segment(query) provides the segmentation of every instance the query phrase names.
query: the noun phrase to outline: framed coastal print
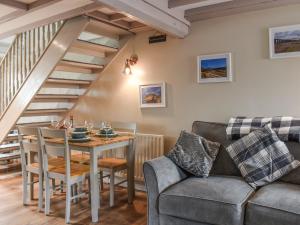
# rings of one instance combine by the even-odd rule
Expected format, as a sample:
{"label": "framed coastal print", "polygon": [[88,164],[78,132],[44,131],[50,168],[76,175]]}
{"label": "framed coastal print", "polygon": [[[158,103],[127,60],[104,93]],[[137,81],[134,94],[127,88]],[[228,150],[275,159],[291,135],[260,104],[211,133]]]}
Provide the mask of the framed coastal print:
{"label": "framed coastal print", "polygon": [[140,107],[143,108],[149,108],[162,107],[166,107],[166,86],[165,82],[160,83],[154,84],[140,85],[139,89],[140,99]]}
{"label": "framed coastal print", "polygon": [[278,58],[299,57],[300,55],[300,25],[290,25],[292,26],[277,27],[269,28],[269,39],[270,57],[271,59]]}
{"label": "framed coastal print", "polygon": [[232,72],[231,57],[231,53],[226,53],[222,54],[206,55],[198,56],[197,59],[198,83],[207,83],[226,82],[231,82],[232,80]]}

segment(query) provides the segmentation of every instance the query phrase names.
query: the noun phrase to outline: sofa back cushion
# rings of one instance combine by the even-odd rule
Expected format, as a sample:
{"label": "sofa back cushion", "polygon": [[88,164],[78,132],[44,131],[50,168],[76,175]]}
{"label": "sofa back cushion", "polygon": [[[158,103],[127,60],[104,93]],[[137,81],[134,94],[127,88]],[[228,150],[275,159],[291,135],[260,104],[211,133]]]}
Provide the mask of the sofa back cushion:
{"label": "sofa back cushion", "polygon": [[[240,172],[227,152],[226,147],[235,141],[227,140],[226,130],[227,124],[210,122],[194,121],[192,128],[192,132],[193,132],[207,139],[212,141],[219,142],[221,145],[220,149],[211,171],[210,175],[224,175],[241,176]],[[288,174],[279,179],[281,181],[300,185],[300,167],[299,167]],[[290,152],[295,158],[295,159],[300,160],[300,143],[294,142],[285,142]]]}
{"label": "sofa back cushion", "polygon": [[217,142],[221,144],[218,155],[217,156],[211,171],[210,174],[213,175],[224,175],[237,176],[241,176],[239,169],[236,166],[226,150],[226,147],[232,143],[232,141],[227,139],[226,132],[226,130],[227,124],[209,122],[195,121],[193,124],[192,128],[192,132],[197,134],[211,141]]}

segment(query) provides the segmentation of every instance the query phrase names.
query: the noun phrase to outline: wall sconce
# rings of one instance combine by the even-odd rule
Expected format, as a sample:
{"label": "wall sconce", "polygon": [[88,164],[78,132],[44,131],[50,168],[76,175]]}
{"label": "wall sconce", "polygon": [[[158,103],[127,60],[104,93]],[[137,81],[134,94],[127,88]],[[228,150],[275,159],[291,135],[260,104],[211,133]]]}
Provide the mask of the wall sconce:
{"label": "wall sconce", "polygon": [[138,56],[136,54],[132,54],[130,58],[128,59],[126,59],[124,68],[123,73],[125,75],[132,75],[131,65],[132,66],[133,66],[137,63],[138,59]]}

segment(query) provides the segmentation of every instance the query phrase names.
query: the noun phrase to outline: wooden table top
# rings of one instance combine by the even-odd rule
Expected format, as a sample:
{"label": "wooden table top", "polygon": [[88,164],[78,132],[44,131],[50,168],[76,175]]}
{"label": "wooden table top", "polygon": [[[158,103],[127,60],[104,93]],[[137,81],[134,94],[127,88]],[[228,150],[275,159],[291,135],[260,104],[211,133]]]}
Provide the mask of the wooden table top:
{"label": "wooden table top", "polygon": [[[134,136],[130,135],[120,135],[116,137],[112,138],[108,138],[98,137],[94,135],[90,135],[91,139],[90,141],[86,142],[81,142],[83,143],[77,142],[69,141],[69,145],[74,146],[85,147],[90,148],[108,145],[117,143],[127,141],[134,139]],[[63,144],[64,143],[63,139],[55,138],[51,139],[47,139],[47,142],[55,143],[59,144]],[[27,136],[26,138],[33,140],[36,140],[36,137],[32,136]]]}

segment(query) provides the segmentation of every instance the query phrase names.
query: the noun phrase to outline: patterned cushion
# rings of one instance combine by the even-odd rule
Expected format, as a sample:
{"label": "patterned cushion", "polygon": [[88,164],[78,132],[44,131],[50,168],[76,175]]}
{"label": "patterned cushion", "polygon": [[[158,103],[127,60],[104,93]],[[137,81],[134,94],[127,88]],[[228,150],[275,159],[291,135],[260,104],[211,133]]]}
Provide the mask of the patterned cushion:
{"label": "patterned cushion", "polygon": [[251,118],[243,117],[234,117],[229,120],[228,125],[226,129],[227,137],[232,140],[236,140],[246,135],[255,130],[259,129],[263,127],[270,122],[272,128],[277,134],[279,138],[283,141],[289,141],[300,142],[300,119],[291,117],[268,117],[270,118],[258,117]]}
{"label": "patterned cushion", "polygon": [[263,186],[278,179],[282,176],[288,173],[299,166],[300,162],[294,159],[294,158],[290,153],[284,142],[281,141],[268,124],[264,127],[254,131],[235,142],[229,146],[226,149],[240,170],[245,179],[252,187]]}
{"label": "patterned cushion", "polygon": [[218,153],[220,147],[219,143],[209,141],[204,138],[199,136],[195,134],[189,133],[185,131],[182,131],[178,140],[175,146],[167,155],[172,161],[180,167],[190,173],[196,176],[206,177],[208,176],[214,161]]}

